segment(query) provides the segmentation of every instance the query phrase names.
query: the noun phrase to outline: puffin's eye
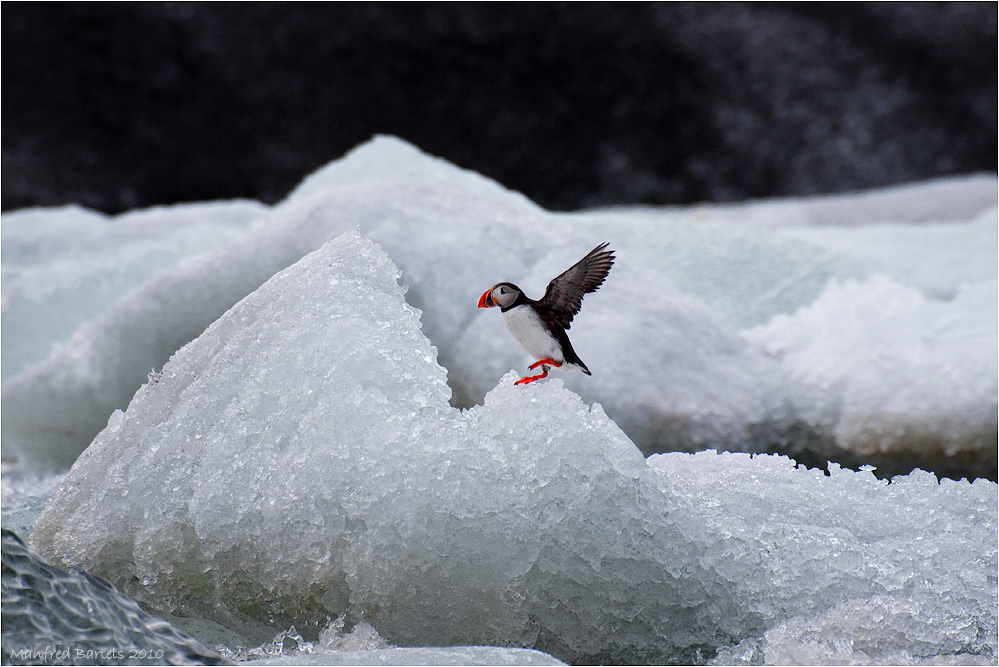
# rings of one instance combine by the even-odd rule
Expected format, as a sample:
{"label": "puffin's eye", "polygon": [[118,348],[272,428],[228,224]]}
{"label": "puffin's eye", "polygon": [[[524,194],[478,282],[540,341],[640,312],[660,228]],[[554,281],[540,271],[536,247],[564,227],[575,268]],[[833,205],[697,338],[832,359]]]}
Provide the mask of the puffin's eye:
{"label": "puffin's eye", "polygon": [[500,288],[500,293],[502,294],[506,294],[507,292],[507,288],[503,287]]}

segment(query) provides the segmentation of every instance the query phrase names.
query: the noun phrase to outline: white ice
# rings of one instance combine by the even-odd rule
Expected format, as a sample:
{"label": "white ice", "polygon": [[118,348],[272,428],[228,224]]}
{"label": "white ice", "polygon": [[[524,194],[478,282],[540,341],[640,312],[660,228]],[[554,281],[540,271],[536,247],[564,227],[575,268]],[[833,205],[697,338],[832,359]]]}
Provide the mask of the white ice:
{"label": "white ice", "polygon": [[782,457],[734,453],[662,454],[646,458],[600,407],[583,401],[560,380],[514,387],[517,372],[508,371],[477,407],[462,411],[450,406],[446,372],[398,281],[401,273],[381,248],[350,230],[267,281],[176,354],[81,455],[37,524],[30,540],[49,559],[113,579],[125,592],[156,609],[239,628],[319,628],[342,613],[371,624],[386,641],[403,646],[482,644],[535,647],[568,661],[699,661],[713,655],[759,661],[873,662],[948,659],[993,662],[996,654],[997,486],[985,480],[955,482],[917,471],[888,483],[867,472],[807,470]]}
{"label": "white ice", "polygon": [[[981,202],[966,183],[944,181],[916,190],[904,187],[908,198],[857,196],[864,206],[845,207],[847,198],[733,207],[588,213],[576,216],[578,228],[615,239],[643,269],[700,298],[758,348],[780,361],[784,381],[794,387],[792,413],[819,433],[830,433],[839,447],[863,454],[981,457],[994,465],[996,458],[997,339],[997,256],[999,220],[994,204],[978,211]],[[941,216],[939,199],[953,202],[954,212],[968,219],[907,218],[930,211]],[[936,208],[927,204],[930,193],[938,199]]]}
{"label": "white ice", "polygon": [[502,665],[523,666],[549,666],[566,664],[541,652],[525,649],[478,646],[458,647],[419,647],[383,649],[368,651],[323,652],[312,655],[302,655],[254,660],[252,665],[269,666],[314,665],[318,667],[341,665],[349,666],[360,665],[442,666],[451,665],[468,666],[477,665],[498,666]]}
{"label": "white ice", "polygon": [[322,666],[327,665],[561,665],[566,664],[545,653],[531,649],[488,646],[398,647],[390,645],[368,624],[362,621],[346,633],[342,617],[335,620],[322,630],[317,641],[307,641],[293,628],[279,632],[269,643],[254,648],[231,650],[223,644],[220,648],[223,657],[234,662],[256,665]]}
{"label": "white ice", "polygon": [[183,345],[245,293],[225,294],[204,271],[191,267],[246,234],[268,211],[258,202],[234,201],[161,207],[110,217],[73,206],[55,209],[34,209],[3,214],[2,296],[4,459],[19,459],[23,469],[65,470],[116,406],[124,404],[155,365],[156,355]]}
{"label": "white ice", "polygon": [[23,539],[27,538],[45,507],[60,487],[66,473],[42,473],[30,472],[18,474],[4,470],[0,492],[0,509],[3,527],[14,532]]}
{"label": "white ice", "polygon": [[[599,401],[643,452],[713,448],[752,451],[838,448],[931,458],[945,454],[994,463],[996,448],[996,180],[993,175],[947,180],[873,193],[730,205],[552,214],[481,176],[430,157],[396,139],[381,136],[307,178],[285,202],[267,209],[242,202],[162,209],[134,216],[158,216],[158,229],[207,228],[230,207],[228,223],[217,223],[224,246],[188,255],[183,242],[150,235],[148,248],[123,243],[114,261],[130,267],[107,293],[86,296],[113,264],[94,265],[44,248],[91,234],[80,209],[43,212],[50,227],[4,223],[4,362],[18,373],[4,376],[2,404],[4,452],[27,468],[65,469],[143,382],[177,350],[273,275],[353,226],[382,246],[402,271],[409,303],[423,311],[423,330],[437,348],[457,406],[476,405],[510,368],[525,372],[530,361],[511,338],[496,313],[474,308],[480,293],[499,280],[513,281],[537,298],[550,280],[599,242],[609,240],[620,258],[603,288],[588,297],[569,334],[594,377],[558,370],[552,372],[588,402]],[[156,243],[187,262],[155,269],[147,259]],[[8,312],[43,312],[37,324],[7,328]],[[7,264],[27,268],[18,280],[8,280]],[[101,234],[113,234],[114,225],[104,220]],[[68,293],[78,305],[64,308]]]}
{"label": "white ice", "polygon": [[97,316],[143,282],[191,258],[232,242],[251,228],[254,222],[263,218],[268,208],[255,201],[235,201],[160,207],[110,217],[75,206],[50,209],[30,209],[3,214],[2,283],[3,379],[11,378],[30,365],[44,359],[55,342],[66,340],[78,326]]}

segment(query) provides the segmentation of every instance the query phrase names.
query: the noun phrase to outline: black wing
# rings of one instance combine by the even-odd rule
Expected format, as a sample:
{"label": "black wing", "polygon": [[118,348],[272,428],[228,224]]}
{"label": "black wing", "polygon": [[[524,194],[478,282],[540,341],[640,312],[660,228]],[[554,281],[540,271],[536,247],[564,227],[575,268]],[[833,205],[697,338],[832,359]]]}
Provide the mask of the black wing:
{"label": "black wing", "polygon": [[565,272],[550,282],[545,294],[537,303],[538,308],[545,310],[552,320],[565,329],[569,329],[572,319],[580,310],[583,296],[598,289],[604,281],[614,261],[614,252],[605,250],[608,244],[606,242],[598,246]]}

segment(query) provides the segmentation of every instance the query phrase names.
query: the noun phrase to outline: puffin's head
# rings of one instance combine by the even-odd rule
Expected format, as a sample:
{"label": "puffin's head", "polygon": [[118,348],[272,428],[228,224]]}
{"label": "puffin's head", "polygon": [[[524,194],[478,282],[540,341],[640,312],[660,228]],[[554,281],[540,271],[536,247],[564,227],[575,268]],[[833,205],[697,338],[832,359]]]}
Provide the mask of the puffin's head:
{"label": "puffin's head", "polygon": [[484,293],[480,298],[478,305],[479,308],[489,308],[497,306],[504,308],[511,306],[519,297],[522,291],[516,286],[508,282],[504,282],[496,285]]}

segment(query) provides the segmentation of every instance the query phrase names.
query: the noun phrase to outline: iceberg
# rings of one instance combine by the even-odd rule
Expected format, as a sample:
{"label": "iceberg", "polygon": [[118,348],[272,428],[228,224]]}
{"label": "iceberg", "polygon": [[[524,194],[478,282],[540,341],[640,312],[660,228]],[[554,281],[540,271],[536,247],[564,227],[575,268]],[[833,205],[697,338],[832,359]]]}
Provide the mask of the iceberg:
{"label": "iceberg", "polygon": [[76,207],[8,213],[3,215],[3,411],[5,416],[2,437],[4,458],[17,458],[24,469],[65,470],[99,430],[115,407],[125,404],[153,367],[161,350],[175,350],[204,330],[205,320],[217,317],[244,294],[232,295],[197,277],[199,297],[191,298],[190,267],[242,237],[262,219],[267,208],[256,202],[235,201],[204,204],[189,204],[138,211],[111,218]]}
{"label": "iceberg", "polygon": [[[980,461],[977,473],[993,476],[996,463],[996,367],[999,363],[995,342],[999,337],[995,310],[999,217],[993,205],[978,211],[962,199],[975,199],[957,182],[928,185],[921,191],[903,188],[922,209],[912,205],[910,216],[929,210],[942,216],[940,205],[928,207],[927,194],[932,193],[964,207],[966,219],[905,219],[907,210],[889,192],[878,199],[868,194],[864,206],[844,207],[849,201],[771,203],[763,221],[762,203],[743,207],[705,207],[695,210],[579,213],[579,227],[617,240],[637,265],[701,299],[757,348],[779,361],[785,382],[793,386],[791,411],[815,433],[825,434],[837,448],[887,463],[893,457],[925,465],[931,461]],[[732,263],[747,269],[733,272]]]}
{"label": "iceberg", "polygon": [[68,338],[79,326],[100,314],[145,281],[188,260],[235,241],[266,215],[267,208],[258,202],[232,201],[153,208],[110,217],[77,206],[9,212],[3,215],[2,291],[3,379],[10,378],[46,357],[53,345]]}
{"label": "iceberg", "polygon": [[795,656],[830,656],[837,661],[933,660],[946,656],[987,664],[996,657],[997,486],[988,480],[952,481],[918,470],[890,481],[831,465],[828,475],[781,456],[710,452],[644,455],[599,405],[584,402],[562,379],[516,387],[517,372],[506,372],[476,407],[453,408],[449,377],[399,279],[404,275],[382,247],[350,229],[270,278],[175,354],[108,423],[71,469],[35,526],[30,541],[47,560],[107,578],[148,608],[262,636],[294,625],[310,641],[340,614],[352,625],[369,624],[387,641],[402,647],[480,645],[534,648],[571,663],[702,663],[711,658],[775,662]]}
{"label": "iceberg", "polygon": [[[426,155],[396,138],[378,137],[311,175],[283,202],[271,208],[240,202],[185,206],[128,214],[160,221],[156,228],[220,229],[214,243],[188,245],[150,233],[149,248],[160,246],[185,260],[143,271],[129,270],[104,295],[44,289],[46,282],[85,286],[101,279],[106,268],[37,251],[57,238],[88,234],[82,209],[43,212],[61,223],[36,229],[4,220],[4,264],[29,267],[41,256],[40,269],[4,283],[5,356],[10,368],[2,387],[4,456],[31,470],[66,470],[155,370],[242,299],[274,275],[353,227],[382,247],[402,272],[408,303],[422,311],[422,328],[437,350],[455,408],[477,406],[507,371],[530,363],[500,323],[473,308],[480,291],[502,279],[515,282],[532,295],[540,295],[551,278],[600,241],[610,241],[620,259],[600,292],[589,297],[573,328],[573,344],[595,374],[588,378],[557,370],[553,374],[587,403],[599,402],[643,453],[708,450],[786,453],[813,462],[875,463],[883,473],[920,466],[954,475],[995,477],[996,427],[996,180],[992,175],[952,179],[854,195],[717,206],[549,213],[492,181]],[[144,267],[149,253],[124,243],[115,263]],[[13,327],[18,309],[46,314],[36,325]],[[230,206],[230,222],[213,223]],[[79,308],[62,307],[71,292]],[[901,297],[907,307],[888,308]]]}
{"label": "iceberg", "polygon": [[798,414],[812,413],[811,422],[823,421],[818,408],[835,405],[838,409],[829,424],[837,442],[859,454],[876,455],[908,454],[944,459],[979,458],[990,467],[996,465],[997,410],[984,398],[997,390],[993,367],[999,367],[997,348],[996,319],[991,310],[997,297],[997,278],[961,286],[947,302],[929,298],[918,289],[879,274],[863,281],[832,282],[813,303],[792,314],[777,316],[769,323],[745,333],[781,360],[792,379],[816,390],[822,396],[798,407]]}

